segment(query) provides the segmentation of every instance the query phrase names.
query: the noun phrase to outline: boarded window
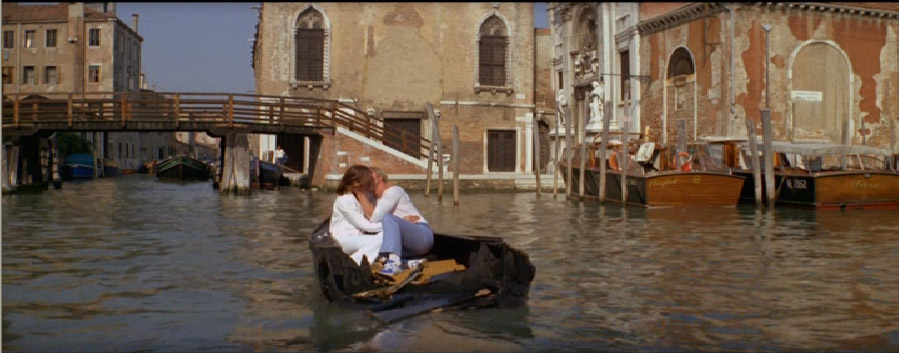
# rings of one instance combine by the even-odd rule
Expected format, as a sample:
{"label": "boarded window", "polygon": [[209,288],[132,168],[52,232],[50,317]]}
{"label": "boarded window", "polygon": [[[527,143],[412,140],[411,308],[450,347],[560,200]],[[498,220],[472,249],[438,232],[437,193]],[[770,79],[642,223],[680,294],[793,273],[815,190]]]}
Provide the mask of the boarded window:
{"label": "boarded window", "polygon": [[55,29],[47,29],[46,32],[45,47],[50,48],[55,48],[57,45],[57,30]]}
{"label": "boarded window", "polygon": [[324,41],[325,37],[324,28],[324,18],[322,14],[313,8],[309,8],[299,15],[296,24],[295,51],[296,63],[296,79],[299,81],[324,81]]}
{"label": "boarded window", "polygon": [[58,76],[58,70],[56,66],[48,66],[46,67],[45,68],[45,72],[44,83],[47,84],[54,84],[54,85],[59,83]]}
{"label": "boarded window", "polygon": [[620,75],[620,94],[621,100],[625,101],[630,99],[630,82],[629,59],[629,52],[630,51],[626,50],[619,53]]}
{"label": "boarded window", "polygon": [[92,28],[90,29],[89,30],[89,34],[88,45],[91,46],[99,46],[100,44],[100,29],[98,28]]}
{"label": "boarded window", "polygon": [[384,143],[389,147],[396,149],[416,158],[420,157],[420,150],[419,145],[421,137],[421,119],[400,119],[384,118],[385,134]]}
{"label": "boarded window", "polygon": [[35,84],[35,76],[34,67],[32,66],[25,66],[23,69],[23,84]]}
{"label": "boarded window", "polygon": [[14,45],[14,31],[3,31],[3,48],[6,49],[12,49]]}
{"label": "boarded window", "polygon": [[100,66],[98,65],[91,65],[89,66],[88,75],[88,82],[93,83],[97,83],[99,82],[100,74]]}
{"label": "boarded window", "polygon": [[479,84],[487,86],[506,86],[506,80],[507,31],[505,23],[498,17],[494,15],[486,19],[479,30],[479,55],[478,59],[479,71]]}
{"label": "boarded window", "polygon": [[34,43],[35,31],[33,30],[26,30],[24,34],[24,47],[26,48],[30,48],[34,47]]}
{"label": "boarded window", "polygon": [[296,64],[297,80],[302,81],[323,81],[324,45],[324,30],[318,29],[298,29],[296,39],[297,47],[297,57]]}
{"label": "boarded window", "polygon": [[6,66],[2,68],[2,72],[3,84],[13,84],[14,82],[14,67],[10,66]]}
{"label": "boarded window", "polygon": [[495,130],[488,130],[488,144],[487,148],[488,156],[488,171],[493,172],[515,172],[515,131]]}
{"label": "boarded window", "polygon": [[505,37],[499,37],[490,36],[481,38],[480,47],[480,84],[490,86],[504,86],[505,82]]}

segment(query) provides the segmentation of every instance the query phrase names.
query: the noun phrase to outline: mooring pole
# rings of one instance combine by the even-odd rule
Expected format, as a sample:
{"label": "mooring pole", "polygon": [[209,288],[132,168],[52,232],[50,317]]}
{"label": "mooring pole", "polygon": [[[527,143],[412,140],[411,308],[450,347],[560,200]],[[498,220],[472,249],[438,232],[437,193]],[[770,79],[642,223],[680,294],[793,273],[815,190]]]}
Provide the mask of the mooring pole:
{"label": "mooring pole", "polygon": [[[579,190],[579,197],[582,201],[585,196],[585,178],[586,161],[587,157],[586,152],[587,152],[586,145],[586,128],[587,116],[589,109],[583,109],[583,114],[579,114],[579,129],[578,133],[581,145],[580,152]],[[582,107],[587,108],[588,104],[588,100],[586,98]],[[587,96],[585,93],[585,99]]]}
{"label": "mooring pole", "polygon": [[541,173],[540,163],[541,165],[540,150],[540,139],[538,119],[535,113],[533,116],[533,130],[534,164],[534,168],[536,180],[536,194],[538,199],[540,196],[541,188],[540,171]]}
{"label": "mooring pole", "polygon": [[426,102],[426,107],[431,127],[431,132],[428,156],[427,173],[425,193],[424,196],[429,198],[430,194],[431,181],[433,176],[434,155],[437,138],[437,134],[436,115],[430,102]]}
{"label": "mooring pole", "polygon": [[771,25],[762,25],[765,32],[766,49],[765,64],[765,108],[762,112],[761,116],[763,127],[763,134],[765,174],[765,185],[767,202],[769,207],[773,207],[776,201],[775,188],[775,179],[773,167],[773,161],[775,153],[772,147],[772,140],[773,136],[771,120],[771,112],[769,102],[770,97],[769,65],[770,58],[769,49],[769,33],[771,29]]}
{"label": "mooring pole", "polygon": [[454,205],[459,205],[459,192],[460,168],[459,143],[459,130],[457,125],[453,125],[452,131],[453,145],[453,193]]}
{"label": "mooring pole", "polygon": [[757,207],[761,205],[763,201],[762,198],[762,191],[761,168],[758,154],[757,139],[755,129],[755,123],[748,117],[746,117],[746,125],[748,138],[750,145],[750,150],[754,184],[754,189],[755,199]]}

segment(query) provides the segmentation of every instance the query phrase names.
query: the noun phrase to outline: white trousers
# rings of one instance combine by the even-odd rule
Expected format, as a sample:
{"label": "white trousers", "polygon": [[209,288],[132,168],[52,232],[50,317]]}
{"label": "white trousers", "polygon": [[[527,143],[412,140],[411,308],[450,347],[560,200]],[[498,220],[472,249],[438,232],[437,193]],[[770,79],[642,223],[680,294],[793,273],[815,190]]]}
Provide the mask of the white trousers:
{"label": "white trousers", "polygon": [[348,235],[337,238],[335,238],[341,246],[342,251],[350,256],[358,265],[361,264],[363,257],[367,257],[370,265],[378,255],[383,239],[383,233],[378,233],[376,234]]}

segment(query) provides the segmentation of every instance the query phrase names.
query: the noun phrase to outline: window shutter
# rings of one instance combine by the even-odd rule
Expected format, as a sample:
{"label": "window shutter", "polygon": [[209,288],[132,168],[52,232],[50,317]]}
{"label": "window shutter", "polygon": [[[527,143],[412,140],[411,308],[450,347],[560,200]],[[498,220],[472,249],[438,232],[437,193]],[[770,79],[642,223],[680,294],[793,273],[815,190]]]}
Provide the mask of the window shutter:
{"label": "window shutter", "polygon": [[324,30],[320,29],[299,29],[297,33],[296,43],[296,65],[297,79],[300,81],[323,81],[324,43]]}
{"label": "window shutter", "polygon": [[480,61],[479,74],[480,72],[480,82],[483,85],[496,86],[505,86],[505,52],[506,46],[505,41],[505,37],[499,36],[483,36],[481,40],[479,57]]}

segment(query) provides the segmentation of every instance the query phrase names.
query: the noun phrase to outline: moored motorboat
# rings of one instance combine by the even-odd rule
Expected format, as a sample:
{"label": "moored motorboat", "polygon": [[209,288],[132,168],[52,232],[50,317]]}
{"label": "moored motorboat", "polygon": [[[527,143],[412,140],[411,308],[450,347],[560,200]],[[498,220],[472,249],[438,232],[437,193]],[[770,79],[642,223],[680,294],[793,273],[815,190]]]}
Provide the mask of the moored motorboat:
{"label": "moored motorboat", "polygon": [[[701,144],[692,144],[688,150],[676,155],[668,146],[659,147],[650,142],[640,145],[641,149],[631,148],[620,148],[622,143],[615,141],[609,144],[610,148],[619,147],[617,151],[609,151],[609,156],[604,162],[597,152],[598,142],[591,143],[586,146],[587,155],[584,164],[584,197],[591,199],[599,199],[601,171],[601,163],[606,163],[605,200],[621,202],[624,197],[626,203],[648,207],[691,206],[736,206],[745,177],[731,173],[728,169],[713,162],[708,155],[708,146]],[[572,194],[578,194],[580,184],[581,146],[563,152],[573,154],[570,167],[564,157],[559,163],[560,170],[565,173],[571,168],[572,174]],[[623,196],[621,187],[622,179],[626,180],[626,188]]]}
{"label": "moored motorboat", "polygon": [[[899,174],[896,170],[895,160],[889,150],[864,145],[846,145],[827,143],[797,143],[781,141],[773,141],[772,146],[773,153],[775,201],[779,204],[818,208],[899,208]],[[723,150],[733,150],[733,156],[725,161],[735,174],[747,176],[747,180],[741,192],[741,200],[747,202],[755,202],[755,185],[748,143],[744,140],[731,140],[721,139],[713,142],[722,146]],[[762,199],[767,199],[767,188],[761,187]],[[759,143],[760,154],[764,154],[763,145]],[[763,167],[760,173],[764,176]]]}
{"label": "moored motorboat", "polygon": [[314,258],[313,263],[321,292],[327,300],[344,304],[377,307],[379,312],[389,306],[397,306],[394,312],[383,312],[380,317],[387,321],[421,309],[430,305],[453,304],[475,299],[482,305],[516,306],[525,303],[535,272],[535,268],[525,253],[508,245],[500,237],[450,235],[435,233],[432,252],[424,257],[427,261],[418,270],[407,270],[389,278],[372,271],[373,267],[365,260],[359,265],[343,252],[339,244],[329,233],[330,219],[326,219],[314,230],[309,239],[309,245]]}
{"label": "moored motorboat", "polygon": [[158,178],[181,180],[185,181],[190,180],[195,180],[204,181],[209,179],[209,173],[206,164],[200,161],[185,155],[178,155],[159,162],[156,166],[156,174]]}
{"label": "moored motorboat", "polygon": [[95,162],[92,154],[86,153],[80,153],[67,156],[61,169],[63,178],[68,179],[83,179],[94,178],[94,169]]}

